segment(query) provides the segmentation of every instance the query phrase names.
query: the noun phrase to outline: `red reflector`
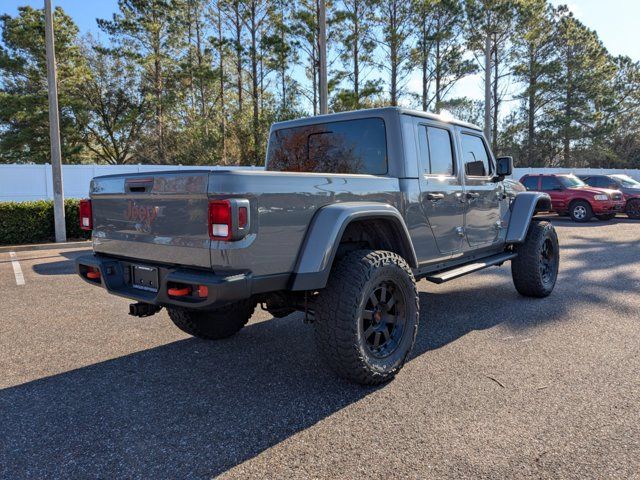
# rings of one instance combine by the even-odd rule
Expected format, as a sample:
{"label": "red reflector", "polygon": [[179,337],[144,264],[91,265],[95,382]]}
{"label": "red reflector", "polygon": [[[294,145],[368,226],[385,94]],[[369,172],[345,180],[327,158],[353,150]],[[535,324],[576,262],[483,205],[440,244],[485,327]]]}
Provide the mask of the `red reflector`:
{"label": "red reflector", "polygon": [[198,296],[202,298],[204,298],[208,297],[208,287],[204,285],[200,285],[199,287],[198,285]]}
{"label": "red reflector", "polygon": [[248,212],[246,207],[240,207],[238,210],[238,224],[239,228],[245,228],[247,225]]}
{"label": "red reflector", "polygon": [[186,287],[182,288],[169,288],[167,293],[171,296],[184,296],[189,295],[190,291],[190,287]]}
{"label": "red reflector", "polygon": [[232,235],[232,222],[231,205],[228,200],[217,200],[209,202],[208,218],[209,234],[211,239],[216,240],[229,240]]}
{"label": "red reflector", "polygon": [[100,276],[100,271],[95,267],[89,267],[86,274],[86,277],[90,279],[99,279],[101,275]]}
{"label": "red reflector", "polygon": [[87,199],[82,199],[79,204],[79,214],[80,228],[83,230],[92,230],[92,209],[91,200]]}

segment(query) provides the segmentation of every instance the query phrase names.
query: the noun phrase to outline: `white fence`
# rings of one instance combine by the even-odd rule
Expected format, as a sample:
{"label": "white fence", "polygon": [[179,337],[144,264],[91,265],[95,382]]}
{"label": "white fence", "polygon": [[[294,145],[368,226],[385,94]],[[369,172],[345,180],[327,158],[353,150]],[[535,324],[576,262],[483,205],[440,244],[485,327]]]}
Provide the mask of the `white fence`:
{"label": "white fence", "polygon": [[[27,201],[53,198],[51,171],[50,165],[0,165],[0,201]],[[177,169],[199,169],[224,168],[222,167],[161,166],[153,165],[63,165],[63,177],[65,198],[83,198],[88,195],[89,183],[93,176],[123,173],[131,173]],[[515,168],[513,178],[520,179],[525,173],[568,173],[585,174],[624,173],[640,181],[640,170],[588,169],[536,168]],[[258,169],[261,167],[223,167],[227,168],[254,168]]]}
{"label": "white fence", "polygon": [[[50,165],[23,165],[12,164],[8,165],[0,165],[0,201],[29,201],[53,198],[53,188]],[[124,173],[134,173],[164,170],[205,169],[222,169],[223,167],[166,166],[151,165],[63,165],[63,185],[65,198],[84,198],[88,196],[90,181],[94,176]],[[224,169],[249,169],[261,167],[224,167]]]}

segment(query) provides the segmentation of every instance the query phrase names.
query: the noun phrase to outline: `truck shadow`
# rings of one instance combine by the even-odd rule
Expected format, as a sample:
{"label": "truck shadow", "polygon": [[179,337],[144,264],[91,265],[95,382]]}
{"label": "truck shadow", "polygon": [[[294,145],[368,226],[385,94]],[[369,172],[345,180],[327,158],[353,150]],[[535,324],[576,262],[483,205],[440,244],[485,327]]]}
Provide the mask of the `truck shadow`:
{"label": "truck shadow", "polygon": [[[0,452],[0,478],[57,478],[95,476],[97,471],[103,477],[211,478],[228,470],[384,387],[364,387],[345,383],[324,367],[314,347],[311,327],[302,323],[301,314],[294,314],[286,318],[250,324],[234,338],[217,342],[186,339],[2,390],[0,394],[0,437],[5,442]],[[420,299],[423,307],[420,328],[412,360],[450,343],[474,330],[485,329],[504,323],[515,329],[528,328],[543,322],[560,320],[565,307],[544,310],[536,300],[518,298],[512,288],[503,288],[504,275],[487,274],[494,286],[478,286],[444,294],[422,293]]]}
{"label": "truck shadow", "polygon": [[20,261],[26,261],[43,260],[48,258],[63,257],[67,260],[62,260],[50,262],[34,263],[32,266],[32,270],[39,275],[69,275],[75,273],[75,259],[78,257],[92,252],[88,249],[81,249],[83,250],[60,251],[58,254],[41,257],[36,256],[32,257],[21,258]]}
{"label": "truck shadow", "polygon": [[[252,323],[232,339],[216,342],[186,339],[23,384],[0,391],[0,478],[135,477],[174,478],[209,478],[224,472],[308,428],[327,417],[375,392],[378,388],[355,386],[341,380],[323,366],[313,345],[312,329],[301,321],[300,313],[283,319]],[[633,314],[624,303],[613,303],[609,297],[614,292],[637,292],[638,279],[631,270],[615,271],[637,260],[638,241],[616,243],[602,237],[585,244],[570,242],[563,245],[563,258],[572,258],[571,266],[562,267],[556,291],[547,299],[530,299],[519,296],[512,286],[508,267],[477,273],[474,279],[421,293],[421,324],[411,361],[452,343],[472,331],[498,327],[518,332],[565,319],[568,308],[606,303],[613,314]]]}

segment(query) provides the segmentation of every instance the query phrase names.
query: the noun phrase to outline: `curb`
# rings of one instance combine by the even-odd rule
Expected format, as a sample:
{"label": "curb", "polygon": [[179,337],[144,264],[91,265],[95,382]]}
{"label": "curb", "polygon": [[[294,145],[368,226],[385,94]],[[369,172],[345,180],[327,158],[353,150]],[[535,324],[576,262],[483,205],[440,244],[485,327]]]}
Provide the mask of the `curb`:
{"label": "curb", "polygon": [[35,244],[8,246],[0,246],[0,253],[27,251],[47,250],[56,249],[68,249],[80,247],[91,247],[92,243],[90,239],[85,241],[67,242],[57,243]]}

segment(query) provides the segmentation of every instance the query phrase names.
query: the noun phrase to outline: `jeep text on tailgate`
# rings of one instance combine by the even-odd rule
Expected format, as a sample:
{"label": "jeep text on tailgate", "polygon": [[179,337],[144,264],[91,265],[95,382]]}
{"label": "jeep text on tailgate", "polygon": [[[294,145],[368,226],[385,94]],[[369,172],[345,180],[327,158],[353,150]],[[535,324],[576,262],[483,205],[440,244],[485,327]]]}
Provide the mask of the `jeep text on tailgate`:
{"label": "jeep text on tailgate", "polygon": [[181,330],[201,338],[218,339],[233,335],[245,325],[259,302],[276,318],[301,310],[314,323],[316,343],[328,364],[342,376],[362,384],[377,384],[390,379],[402,368],[414,344],[419,321],[419,304],[415,281],[423,278],[438,284],[510,260],[515,287],[523,296],[544,297],[553,291],[559,267],[559,245],[551,223],[532,220],[535,212],[551,209],[550,196],[541,192],[524,192],[507,195],[503,181],[513,171],[510,157],[494,158],[478,126],[399,108],[385,108],[328,115],[274,124],[271,129],[265,171],[187,170],[98,177],[92,180],[90,199],[81,203],[81,225],[92,232],[94,254],[77,259],[78,275],[112,293],[137,301],[129,307],[132,315],[148,316],[166,306],[171,319]]}

